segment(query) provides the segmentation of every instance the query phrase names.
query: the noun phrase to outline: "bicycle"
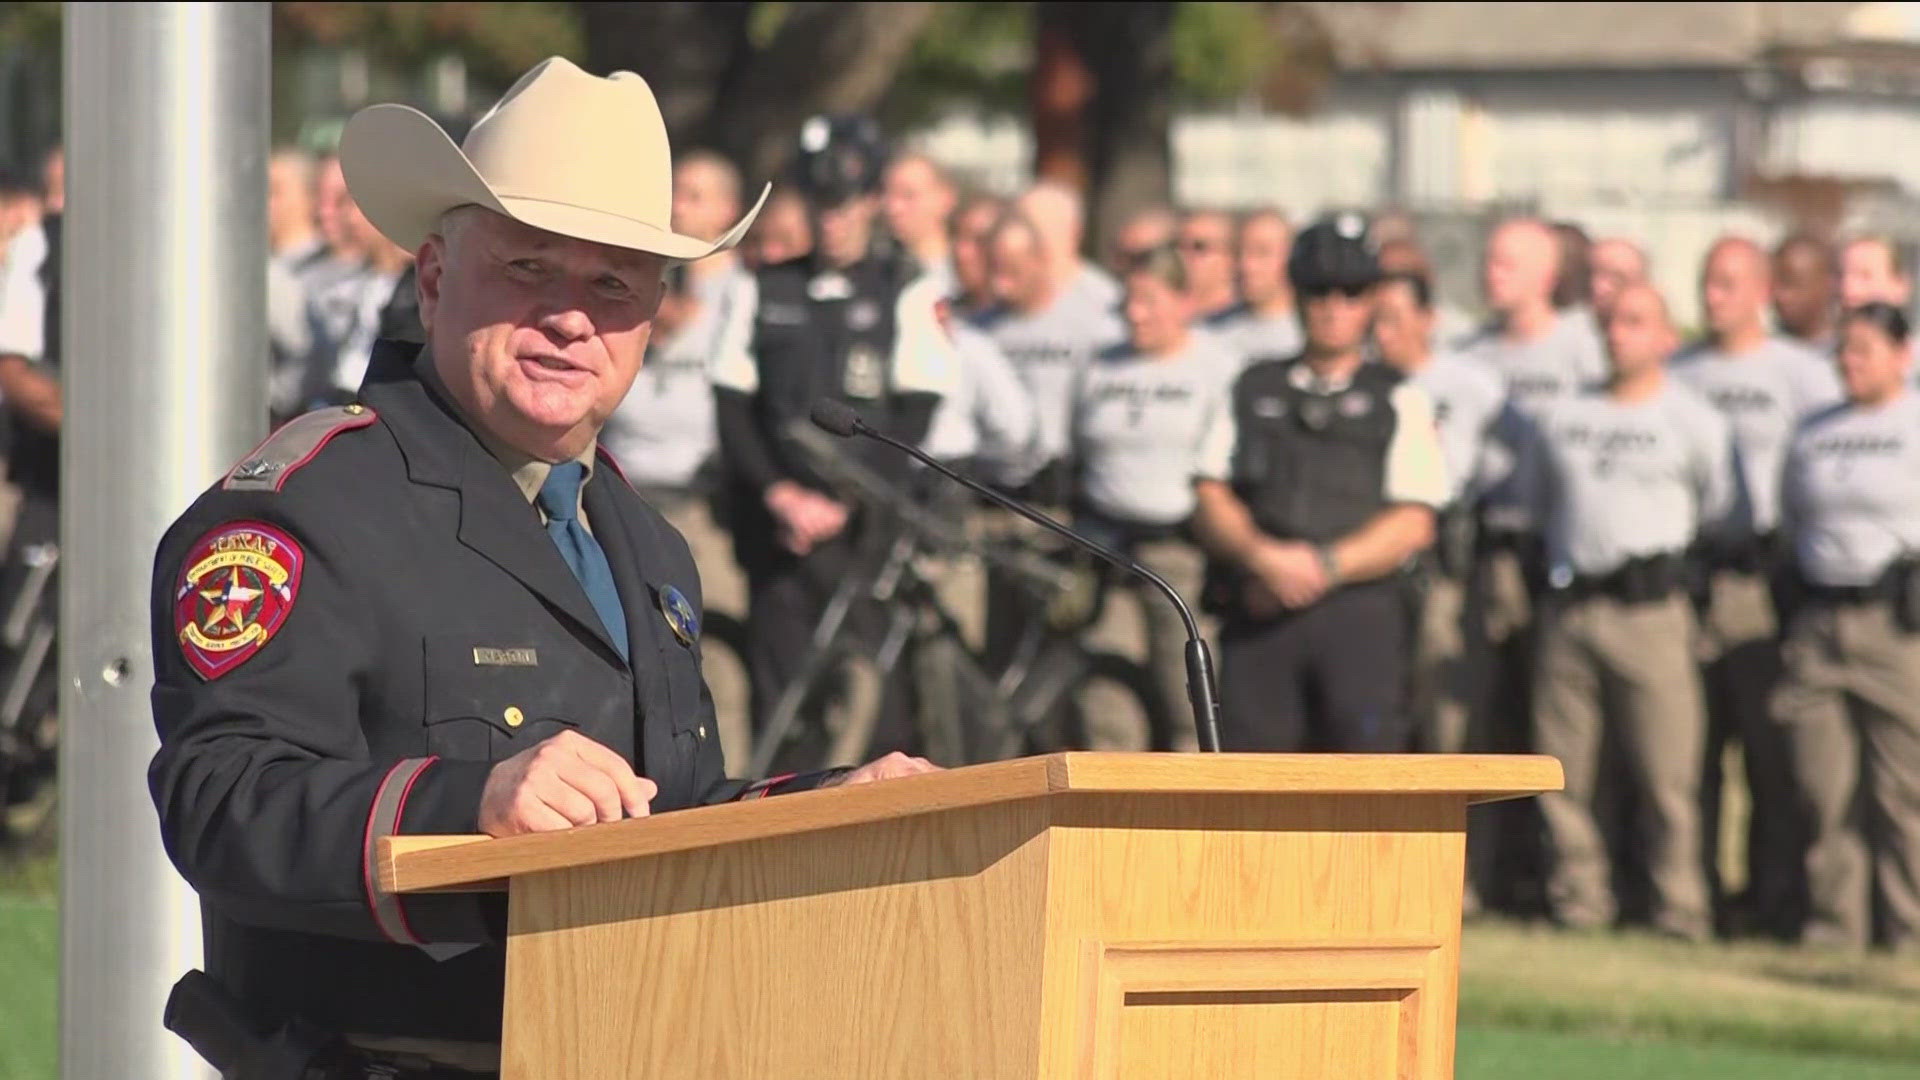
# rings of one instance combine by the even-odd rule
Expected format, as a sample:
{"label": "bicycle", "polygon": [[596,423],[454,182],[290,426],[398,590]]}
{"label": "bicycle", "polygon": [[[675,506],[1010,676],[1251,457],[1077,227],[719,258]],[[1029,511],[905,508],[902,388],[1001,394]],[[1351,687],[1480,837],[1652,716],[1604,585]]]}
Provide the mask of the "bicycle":
{"label": "bicycle", "polygon": [[[752,764],[755,776],[768,772],[791,740],[807,736],[802,713],[853,659],[856,670],[870,660],[872,677],[850,680],[867,691],[811,735],[826,735],[821,764],[847,764],[864,758],[879,713],[880,693],[909,653],[916,660],[915,726],[929,758],[950,766],[1069,746],[1089,709],[1132,709],[1148,731],[1160,729],[1159,707],[1145,668],[1121,656],[1087,648],[1080,633],[1099,616],[1097,577],[1070,556],[1046,554],[1009,541],[988,541],[968,546],[958,524],[848,454],[840,442],[803,423],[790,434],[840,496],[866,509],[870,561],[842,577],[830,597],[795,678],[786,686],[756,740]],[[1001,662],[973,647],[927,573],[926,563],[941,556],[977,557],[1019,587],[1033,606]],[[878,644],[861,640],[853,618],[862,604],[878,614]]]}

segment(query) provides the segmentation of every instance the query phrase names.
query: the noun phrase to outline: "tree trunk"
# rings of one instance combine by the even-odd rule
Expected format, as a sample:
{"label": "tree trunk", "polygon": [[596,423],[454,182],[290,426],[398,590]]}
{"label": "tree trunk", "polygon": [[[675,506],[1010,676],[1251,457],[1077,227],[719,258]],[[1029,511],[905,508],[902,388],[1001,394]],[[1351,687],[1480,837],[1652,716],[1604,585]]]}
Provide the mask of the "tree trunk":
{"label": "tree trunk", "polygon": [[713,135],[720,146],[738,160],[751,178],[771,178],[791,158],[802,121],[817,113],[865,113],[873,110],[897,74],[915,39],[937,12],[937,2],[860,3],[794,2],[774,37],[742,71],[738,82],[716,104]]}
{"label": "tree trunk", "polygon": [[586,43],[585,67],[598,75],[626,69],[646,78],[661,106],[672,143],[683,149],[712,144],[715,108],[752,56],[747,26],[753,4],[745,2],[689,2],[671,0],[655,3],[613,2],[576,2]]}
{"label": "tree trunk", "polygon": [[1039,6],[1034,118],[1037,174],[1083,185],[1088,213],[1086,236],[1089,253],[1106,250],[1125,216],[1139,207],[1171,201],[1170,131],[1174,80],[1172,41],[1174,4],[1162,2],[1094,3],[1043,2]]}

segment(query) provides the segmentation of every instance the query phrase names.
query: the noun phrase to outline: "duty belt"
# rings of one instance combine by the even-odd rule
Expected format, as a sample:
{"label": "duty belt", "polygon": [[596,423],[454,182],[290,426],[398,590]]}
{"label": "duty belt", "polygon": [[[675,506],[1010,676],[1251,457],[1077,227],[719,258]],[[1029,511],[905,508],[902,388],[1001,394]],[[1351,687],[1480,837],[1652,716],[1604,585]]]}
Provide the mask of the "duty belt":
{"label": "duty belt", "polygon": [[1555,594],[1575,599],[1603,597],[1627,603],[1648,603],[1666,599],[1680,591],[1686,582],[1685,566],[1679,556],[1671,554],[1632,558],[1617,568],[1604,574],[1584,575],[1557,572],[1550,585]]}

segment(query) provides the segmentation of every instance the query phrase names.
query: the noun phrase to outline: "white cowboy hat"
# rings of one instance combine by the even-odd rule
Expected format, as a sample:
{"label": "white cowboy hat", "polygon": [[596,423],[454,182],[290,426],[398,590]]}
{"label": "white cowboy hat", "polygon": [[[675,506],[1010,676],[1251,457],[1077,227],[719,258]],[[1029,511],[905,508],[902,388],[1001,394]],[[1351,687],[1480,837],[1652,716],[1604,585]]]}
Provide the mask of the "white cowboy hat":
{"label": "white cowboy hat", "polygon": [[620,70],[605,78],[593,76],[561,57],[544,60],[518,80],[457,146],[439,125],[417,109],[395,104],[372,105],[355,113],[343,130],[338,153],[347,187],[370,222],[392,242],[410,251],[418,248],[447,210],[473,203],[541,230],[687,262],[737,245],[766,200],[768,188],[739,222],[713,242],[676,233],[670,226],[672,158],[662,114],[648,84],[637,74]]}

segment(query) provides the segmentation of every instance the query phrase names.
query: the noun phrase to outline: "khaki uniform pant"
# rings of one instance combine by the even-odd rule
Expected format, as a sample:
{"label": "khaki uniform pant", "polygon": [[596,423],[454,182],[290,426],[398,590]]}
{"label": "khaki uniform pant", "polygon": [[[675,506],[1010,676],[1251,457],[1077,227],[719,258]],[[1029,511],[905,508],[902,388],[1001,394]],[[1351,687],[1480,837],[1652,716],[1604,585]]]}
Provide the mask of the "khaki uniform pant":
{"label": "khaki uniform pant", "polygon": [[1411,674],[1410,712],[1419,749],[1432,752],[1459,753],[1468,747],[1471,694],[1465,626],[1466,589],[1458,579],[1435,573],[1429,577],[1420,613]]}
{"label": "khaki uniform pant", "polygon": [[1695,625],[1688,599],[1679,596],[1633,605],[1602,597],[1557,601],[1543,608],[1535,694],[1535,749],[1561,759],[1566,775],[1566,789],[1540,797],[1550,846],[1549,901],[1555,917],[1567,925],[1589,927],[1611,924],[1616,915],[1607,848],[1594,811],[1605,735],[1619,737],[1642,812],[1655,926],[1686,936],[1704,936],[1710,929],[1708,896],[1701,856],[1699,790],[1706,721],[1698,670],[1693,660]]}
{"label": "khaki uniform pant", "polygon": [[1707,608],[1701,618],[1700,653],[1709,719],[1702,792],[1703,838],[1710,881],[1718,888],[1720,822],[1724,801],[1723,763],[1725,746],[1736,741],[1741,745],[1750,814],[1746,840],[1746,883],[1755,912],[1770,930],[1784,931],[1797,919],[1801,846],[1793,815],[1794,787],[1782,732],[1769,716],[1769,699],[1779,679],[1781,661],[1777,624],[1769,581],[1758,573],[1719,570],[1710,578]]}
{"label": "khaki uniform pant", "polygon": [[[703,497],[662,499],[658,509],[687,541],[700,577],[704,610],[743,620],[747,609],[747,581],[736,560],[731,539],[715,519],[710,500]],[[744,769],[751,756],[750,698],[743,658],[722,658],[708,651],[702,668],[715,703],[717,727],[726,764],[733,769]]]}
{"label": "khaki uniform pant", "polygon": [[[1119,710],[1089,709],[1086,735],[1091,750],[1197,750],[1198,744],[1186,687],[1185,648],[1188,634],[1176,609],[1151,585],[1131,575],[1115,573],[1104,616],[1088,631],[1089,645],[1145,661],[1156,698],[1163,730],[1146,731],[1139,717],[1119,715]],[[1205,557],[1196,545],[1179,537],[1135,543],[1130,552],[1136,562],[1163,577],[1192,606],[1197,607],[1205,570]],[[1209,647],[1218,656],[1217,644],[1210,640]],[[1214,633],[1202,626],[1211,640]]]}
{"label": "khaki uniform pant", "polygon": [[1878,894],[1884,942],[1900,949],[1920,946],[1920,635],[1900,632],[1887,604],[1815,604],[1798,613],[1784,651],[1785,674],[1772,700],[1772,714],[1783,727],[1810,841],[1805,857],[1811,908],[1804,937],[1823,944],[1862,945],[1870,939],[1872,900]]}
{"label": "khaki uniform pant", "polygon": [[[1467,594],[1468,660],[1472,707],[1470,742],[1476,750],[1491,753],[1534,753],[1531,724],[1536,638],[1533,605],[1519,556],[1508,549],[1484,553],[1476,561]],[[1468,847],[1469,882],[1477,887],[1477,895],[1496,907],[1527,911],[1539,906],[1543,856],[1540,840],[1539,808],[1536,800],[1514,800],[1475,807],[1469,812]]]}

